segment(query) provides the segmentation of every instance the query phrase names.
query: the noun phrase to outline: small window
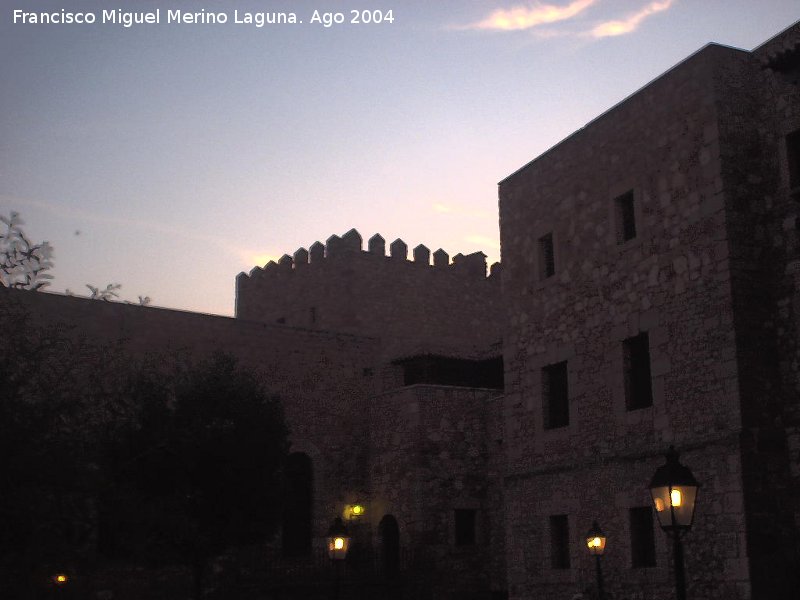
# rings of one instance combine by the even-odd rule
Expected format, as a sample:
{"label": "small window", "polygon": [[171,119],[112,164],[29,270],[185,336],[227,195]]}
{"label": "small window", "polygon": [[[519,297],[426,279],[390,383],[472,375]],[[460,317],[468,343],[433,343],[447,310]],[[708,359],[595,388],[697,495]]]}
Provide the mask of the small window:
{"label": "small window", "polygon": [[643,332],[636,336],[623,341],[624,363],[625,393],[626,407],[629,411],[652,406],[652,392],[650,363],[649,340],[647,332]]}
{"label": "small window", "polygon": [[652,508],[649,506],[631,508],[629,512],[630,522],[631,550],[631,563],[633,568],[651,567],[656,565],[655,543],[652,512]]}
{"label": "small window", "polygon": [[470,546],[475,544],[476,540],[476,511],[473,509],[455,509],[454,513],[455,519],[455,546]]}
{"label": "small window", "polygon": [[617,234],[618,243],[621,244],[636,237],[636,228],[633,190],[615,198],[615,208],[617,227]]}
{"label": "small window", "polygon": [[549,517],[550,525],[551,551],[551,566],[555,569],[570,569],[569,536],[568,515],[553,515]]}
{"label": "small window", "polygon": [[555,275],[554,249],[553,242],[553,237],[552,233],[549,233],[539,239],[539,255],[540,279],[545,279]]}
{"label": "small window", "polygon": [[547,366],[542,369],[542,389],[544,429],[551,429],[569,426],[569,410],[567,362],[565,361]]}
{"label": "small window", "polygon": [[794,190],[800,189],[800,129],[791,133],[786,137],[787,153],[790,187]]}

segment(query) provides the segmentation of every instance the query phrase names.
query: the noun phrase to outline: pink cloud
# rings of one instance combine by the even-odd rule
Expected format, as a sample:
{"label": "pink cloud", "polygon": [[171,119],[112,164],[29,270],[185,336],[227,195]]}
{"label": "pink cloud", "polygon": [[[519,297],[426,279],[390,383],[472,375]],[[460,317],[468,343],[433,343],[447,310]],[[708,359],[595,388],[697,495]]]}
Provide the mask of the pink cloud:
{"label": "pink cloud", "polygon": [[599,38],[617,36],[627,34],[636,30],[641,22],[646,18],[654,14],[667,10],[672,5],[673,0],[653,1],[637,12],[622,20],[612,20],[601,23],[594,27],[589,33],[592,37]]}
{"label": "pink cloud", "polygon": [[579,14],[594,4],[598,0],[574,0],[565,6],[536,2],[528,6],[517,6],[507,9],[499,9],[494,11],[485,20],[464,27],[462,29],[496,30],[504,31],[525,30],[544,24],[548,24],[566,20]]}

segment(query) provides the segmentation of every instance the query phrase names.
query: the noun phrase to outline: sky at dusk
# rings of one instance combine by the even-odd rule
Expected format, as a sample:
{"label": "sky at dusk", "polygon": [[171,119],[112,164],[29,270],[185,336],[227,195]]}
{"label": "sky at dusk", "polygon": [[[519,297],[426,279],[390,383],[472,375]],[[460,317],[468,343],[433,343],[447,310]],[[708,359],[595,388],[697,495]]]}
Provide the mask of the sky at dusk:
{"label": "sky at dusk", "polygon": [[[490,263],[500,260],[496,183],[710,41],[751,50],[800,18],[798,0],[547,0],[543,2],[470,0],[291,1],[137,0],[0,0],[0,214],[19,211],[33,241],[49,240],[55,251],[52,292],[88,295],[86,284],[120,283],[122,300],[148,295],[155,306],[233,315],[236,274],[355,227],[365,240],[378,232],[390,243],[399,236],[412,248],[420,244],[452,254],[484,251]],[[14,23],[14,10],[95,12],[98,22],[91,25]],[[102,10],[151,11],[161,7],[161,23],[130,26],[99,22]],[[292,11],[303,24],[234,24],[234,12]],[[166,10],[226,12],[227,24],[167,24]],[[393,23],[349,24],[351,8],[391,13]],[[315,12],[343,12],[345,23],[329,27],[309,22]]]}

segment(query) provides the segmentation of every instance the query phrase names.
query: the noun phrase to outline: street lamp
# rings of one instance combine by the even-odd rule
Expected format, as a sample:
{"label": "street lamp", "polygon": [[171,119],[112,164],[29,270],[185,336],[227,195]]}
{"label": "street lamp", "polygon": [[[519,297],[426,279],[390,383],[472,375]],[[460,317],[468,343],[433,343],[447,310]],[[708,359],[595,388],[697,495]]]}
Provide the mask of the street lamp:
{"label": "street lamp", "polygon": [[347,528],[340,517],[336,517],[332,523],[328,531],[328,550],[329,556],[334,564],[334,600],[338,600],[341,574],[341,566],[346,557],[350,541],[350,537]]}
{"label": "street lamp", "polygon": [[678,454],[671,445],[666,455],[666,463],[657,469],[651,481],[649,488],[660,525],[665,532],[672,535],[675,570],[677,600],[686,600],[686,589],[683,551],[681,535],[692,527],[697,492],[699,485],[690,470],[678,461]]}
{"label": "street lamp", "polygon": [[606,543],[606,537],[596,521],[593,521],[592,526],[588,531],[586,535],[586,541],[587,547],[591,555],[595,556],[596,568],[596,572],[598,596],[598,600],[603,600],[604,596],[603,579],[600,558],[603,555]]}
{"label": "street lamp", "polygon": [[329,528],[328,535],[328,547],[329,557],[333,560],[337,561],[345,559],[349,548],[350,538],[348,530],[339,517],[336,517]]}

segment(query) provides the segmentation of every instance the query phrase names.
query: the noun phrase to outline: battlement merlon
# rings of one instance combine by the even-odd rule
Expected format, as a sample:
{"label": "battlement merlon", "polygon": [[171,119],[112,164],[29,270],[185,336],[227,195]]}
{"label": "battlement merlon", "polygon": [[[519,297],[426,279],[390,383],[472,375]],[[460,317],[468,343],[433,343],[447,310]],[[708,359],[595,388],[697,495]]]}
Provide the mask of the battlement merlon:
{"label": "battlement merlon", "polygon": [[397,239],[390,244],[388,257],[386,253],[386,240],[377,233],[368,240],[367,250],[362,249],[362,238],[357,230],[352,229],[341,236],[331,235],[324,244],[318,241],[313,243],[308,250],[300,248],[291,255],[285,254],[276,262],[270,261],[262,267],[256,265],[249,273],[241,272],[237,277],[237,284],[244,281],[277,274],[288,274],[333,260],[345,260],[353,255],[368,256],[391,263],[409,264],[454,272],[470,277],[489,279],[499,279],[501,268],[500,262],[492,264],[487,278],[486,254],[479,251],[467,255],[457,254],[450,260],[449,254],[441,248],[432,253],[433,261],[431,266],[431,251],[421,243],[412,250],[413,261],[408,259],[408,245],[401,239]]}

